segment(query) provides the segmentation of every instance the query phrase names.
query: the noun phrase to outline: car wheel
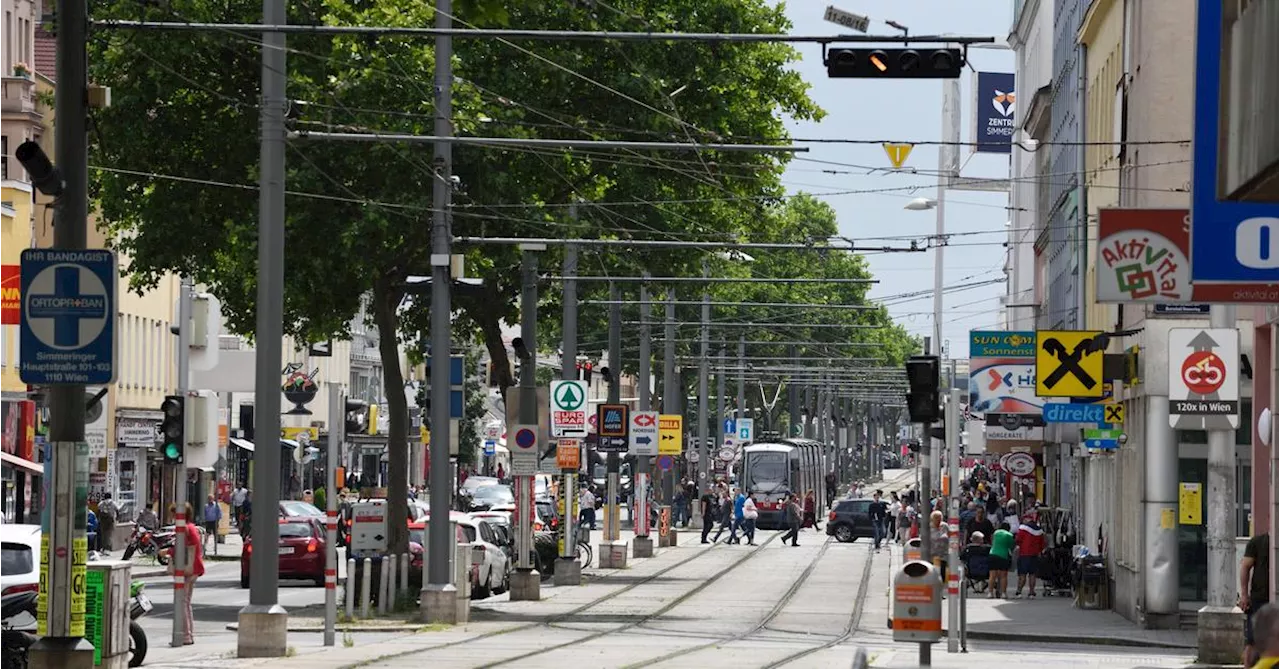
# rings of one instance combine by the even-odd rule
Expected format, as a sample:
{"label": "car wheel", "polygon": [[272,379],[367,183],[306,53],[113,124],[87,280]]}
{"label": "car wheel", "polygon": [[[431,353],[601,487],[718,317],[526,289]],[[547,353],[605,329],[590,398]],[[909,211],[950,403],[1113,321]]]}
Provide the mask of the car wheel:
{"label": "car wheel", "polygon": [[849,543],[855,540],[854,534],[852,528],[846,525],[838,525],[835,529],[834,535],[837,540],[842,543]]}

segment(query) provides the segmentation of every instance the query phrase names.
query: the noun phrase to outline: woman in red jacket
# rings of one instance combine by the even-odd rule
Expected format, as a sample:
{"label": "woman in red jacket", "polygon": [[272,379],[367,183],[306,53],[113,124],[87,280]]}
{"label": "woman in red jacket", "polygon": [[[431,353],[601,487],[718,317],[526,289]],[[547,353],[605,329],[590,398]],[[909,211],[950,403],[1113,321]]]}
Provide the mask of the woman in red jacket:
{"label": "woman in red jacket", "polygon": [[1020,597],[1025,583],[1028,587],[1028,598],[1035,598],[1036,575],[1038,568],[1039,558],[1045,547],[1046,543],[1045,534],[1038,524],[1036,511],[1029,511],[1024,518],[1015,536],[1015,541],[1018,551],[1018,585],[1014,597]]}

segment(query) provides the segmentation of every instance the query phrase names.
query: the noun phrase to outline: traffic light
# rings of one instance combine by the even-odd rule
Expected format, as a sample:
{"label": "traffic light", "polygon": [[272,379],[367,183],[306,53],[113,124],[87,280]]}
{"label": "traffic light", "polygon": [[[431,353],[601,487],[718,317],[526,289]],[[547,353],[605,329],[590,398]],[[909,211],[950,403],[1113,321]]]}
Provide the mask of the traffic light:
{"label": "traffic light", "polygon": [[935,422],[941,418],[939,395],[940,363],[938,356],[912,356],[905,364],[909,387],[907,398],[908,411],[912,422]]}
{"label": "traffic light", "polygon": [[161,406],[162,417],[161,430],[163,439],[162,454],[165,463],[178,464],[184,462],[185,440],[185,399],[180,395],[171,395],[166,397]]}
{"label": "traffic light", "polygon": [[965,62],[961,49],[945,48],[919,50],[908,48],[834,48],[828,50],[826,57],[828,76],[832,78],[930,79],[958,79]]}
{"label": "traffic light", "polygon": [[581,380],[586,381],[589,386],[592,380],[593,368],[593,363],[590,361],[584,361],[579,367],[581,374]]}

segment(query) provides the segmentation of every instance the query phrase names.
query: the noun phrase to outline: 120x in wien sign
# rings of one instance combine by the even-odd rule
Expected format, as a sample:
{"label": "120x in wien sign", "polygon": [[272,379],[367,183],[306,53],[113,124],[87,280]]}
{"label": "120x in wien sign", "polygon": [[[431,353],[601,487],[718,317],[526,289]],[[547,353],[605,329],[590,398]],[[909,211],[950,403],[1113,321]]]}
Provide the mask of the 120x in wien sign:
{"label": "120x in wien sign", "polygon": [[1174,328],[1169,331],[1169,361],[1170,425],[1179,429],[1192,429],[1237,428],[1239,423],[1239,366],[1238,333],[1233,329]]}

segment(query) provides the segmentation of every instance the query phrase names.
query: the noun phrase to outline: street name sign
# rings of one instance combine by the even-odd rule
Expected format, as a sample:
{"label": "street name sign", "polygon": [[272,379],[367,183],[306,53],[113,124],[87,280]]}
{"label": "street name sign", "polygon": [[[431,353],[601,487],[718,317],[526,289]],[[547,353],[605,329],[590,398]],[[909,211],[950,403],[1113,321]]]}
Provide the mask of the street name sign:
{"label": "street name sign", "polygon": [[869,28],[869,17],[856,14],[829,5],[824,12],[824,20],[843,26],[862,33],[866,33]]}
{"label": "street name sign", "polygon": [[550,405],[551,433],[553,437],[581,437],[587,435],[587,413],[586,409],[587,385],[585,381],[571,380],[552,381],[550,392]]}
{"label": "street name sign", "polygon": [[23,382],[33,385],[107,385],[115,381],[118,266],[114,252],[106,250],[27,249],[21,252],[20,285],[21,302],[19,376]]}

